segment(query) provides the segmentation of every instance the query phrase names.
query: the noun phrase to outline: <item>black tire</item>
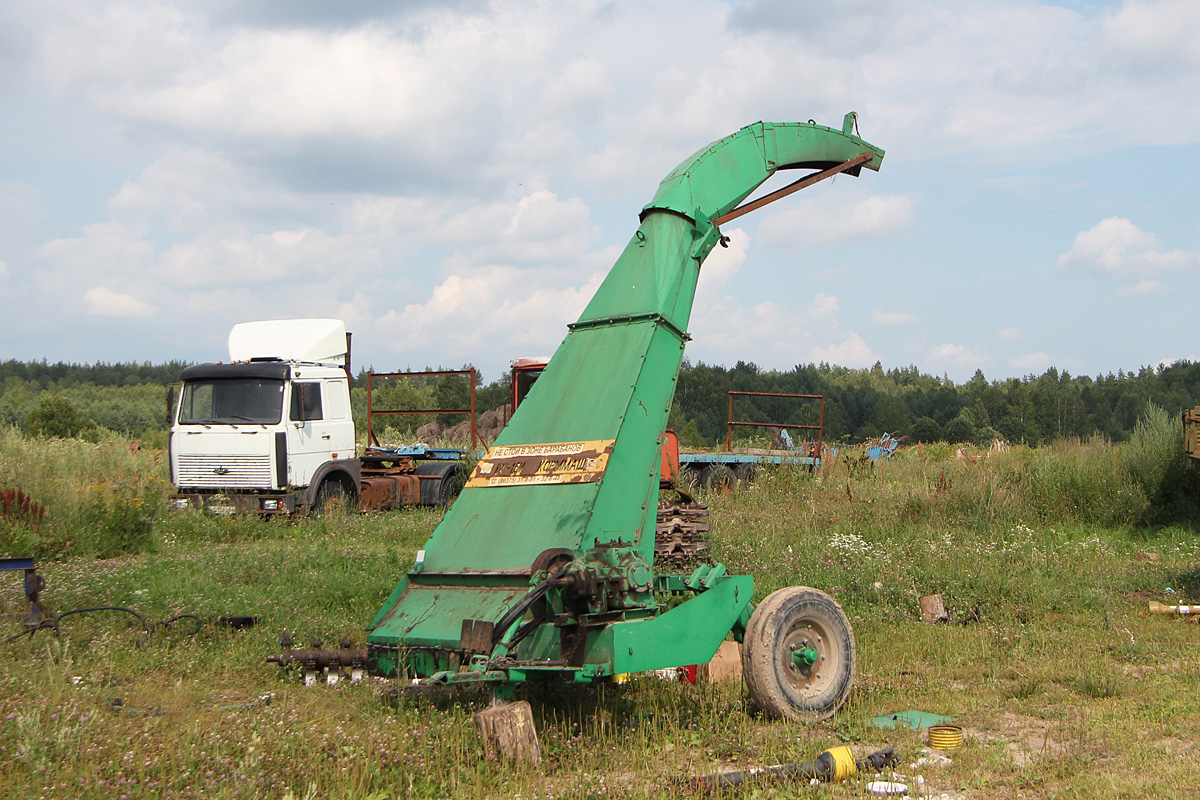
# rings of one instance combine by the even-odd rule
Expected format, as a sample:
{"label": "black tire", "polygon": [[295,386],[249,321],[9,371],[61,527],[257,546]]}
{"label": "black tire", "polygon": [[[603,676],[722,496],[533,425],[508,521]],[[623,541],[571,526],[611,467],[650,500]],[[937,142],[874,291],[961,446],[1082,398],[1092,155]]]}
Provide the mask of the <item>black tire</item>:
{"label": "black tire", "polygon": [[[840,605],[828,594],[809,587],[788,587],[774,592],[755,608],[746,630],[743,646],[743,672],[752,701],[768,716],[804,722],[820,721],[833,716],[848,698],[855,675],[856,647],[851,625]],[[815,649],[816,662],[807,667],[796,662],[792,651]]]}
{"label": "black tire", "polygon": [[738,463],[733,469],[733,473],[736,479],[740,483],[744,483],[752,481],[758,470],[758,465],[754,463]]}
{"label": "black tire", "polygon": [[322,484],[318,491],[314,504],[313,512],[317,516],[325,516],[344,515],[353,510],[356,504],[356,498],[346,492],[345,487],[335,479],[327,479]]}
{"label": "black tire", "polygon": [[447,475],[439,482],[437,498],[437,506],[444,508],[448,508],[457,496],[459,492],[459,485],[456,473],[452,472]]}
{"label": "black tire", "polygon": [[734,473],[729,467],[723,464],[709,464],[700,471],[699,483],[702,488],[711,491],[715,490],[720,491],[731,487],[735,481]]}

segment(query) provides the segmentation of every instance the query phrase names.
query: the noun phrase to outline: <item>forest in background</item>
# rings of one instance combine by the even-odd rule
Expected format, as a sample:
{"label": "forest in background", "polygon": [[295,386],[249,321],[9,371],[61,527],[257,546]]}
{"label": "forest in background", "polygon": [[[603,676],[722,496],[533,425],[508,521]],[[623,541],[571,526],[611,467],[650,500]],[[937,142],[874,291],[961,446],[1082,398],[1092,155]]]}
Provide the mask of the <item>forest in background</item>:
{"label": "forest in background", "polygon": [[[1100,436],[1115,442],[1127,440],[1149,402],[1175,416],[1185,409],[1200,406],[1200,364],[1188,362],[1100,376],[1074,376],[1051,367],[1040,375],[989,381],[980,370],[964,384],[919,372],[915,367],[854,369],[822,363],[798,366],[788,371],[764,370],[747,361],[728,367],[685,361],[680,372],[670,423],[687,447],[712,447],[726,438],[730,391],[823,395],[824,401],[774,397],[735,397],[734,416],[736,420],[807,425],[823,424],[825,442],[857,443],[888,433],[918,441],[986,444],[997,437],[1012,443],[1034,446],[1066,438]],[[113,434],[143,441],[147,446],[165,446],[167,423],[167,386],[177,379],[185,362],[90,364],[0,361],[0,426],[10,426],[36,435],[100,439]],[[432,378],[378,381],[372,398],[375,409],[460,408],[468,406],[469,381],[456,375]],[[487,383],[477,376],[476,407],[479,413],[505,405],[511,393],[509,374]],[[358,371],[351,396],[361,435],[365,426],[367,369]],[[390,417],[393,436],[409,435],[429,417]],[[735,440],[763,436],[760,429],[738,427]],[[445,414],[442,422],[453,423],[463,418]],[[814,437],[799,429],[794,439]]]}

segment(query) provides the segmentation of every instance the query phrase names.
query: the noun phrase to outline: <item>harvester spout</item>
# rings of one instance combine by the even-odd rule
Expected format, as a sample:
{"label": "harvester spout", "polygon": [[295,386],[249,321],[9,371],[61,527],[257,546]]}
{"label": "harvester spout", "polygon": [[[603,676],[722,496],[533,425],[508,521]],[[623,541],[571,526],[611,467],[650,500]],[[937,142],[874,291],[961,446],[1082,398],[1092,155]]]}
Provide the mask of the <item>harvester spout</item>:
{"label": "harvester spout", "polygon": [[[688,246],[683,260],[671,262],[672,274],[655,278],[656,297],[632,301],[644,311],[657,310],[683,331],[690,315],[695,275],[690,273],[699,266],[720,240],[719,224],[822,179],[842,172],[857,176],[863,166],[878,171],[885,152],[851,133],[857,116],[850,111],[840,131],[812,123],[755,123],[711,144],[684,160],[662,180],[653,198],[641,211],[642,224],[631,247],[645,251],[649,229],[671,229]],[[632,298],[611,296],[638,287],[639,278],[625,274],[628,267],[639,271],[641,266],[632,264],[628,247],[583,315],[584,320],[613,313],[613,303],[629,302]],[[739,210],[739,205],[778,170],[810,169],[819,171]],[[673,222],[653,223],[657,211],[679,218]],[[656,252],[655,267],[665,267],[668,260]],[[642,279],[640,295],[649,295],[649,285]]]}
{"label": "harvester spout", "polygon": [[674,169],[661,183],[653,199],[643,210],[643,216],[655,209],[674,211],[701,225],[732,210],[778,170],[806,168],[824,170],[851,161],[864,153],[869,158],[845,170],[856,176],[863,165],[878,171],[884,152],[850,133],[856,116],[853,111],[847,115],[842,132],[811,123],[756,123],[710,145],[691,156]]}

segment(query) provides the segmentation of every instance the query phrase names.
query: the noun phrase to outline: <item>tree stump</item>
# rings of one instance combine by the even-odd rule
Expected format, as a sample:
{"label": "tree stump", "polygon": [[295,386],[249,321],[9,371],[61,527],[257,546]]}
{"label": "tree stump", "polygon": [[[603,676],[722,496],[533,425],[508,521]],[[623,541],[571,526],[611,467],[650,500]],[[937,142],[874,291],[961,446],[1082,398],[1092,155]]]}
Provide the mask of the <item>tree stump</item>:
{"label": "tree stump", "polygon": [[490,760],[497,760],[498,754],[515,761],[540,764],[540,747],[530,705],[526,700],[493,706],[477,713],[474,718],[479,736],[483,744],[486,757]]}
{"label": "tree stump", "polygon": [[919,598],[919,606],[925,623],[945,622],[949,620],[949,617],[944,606],[941,594],[926,595]]}

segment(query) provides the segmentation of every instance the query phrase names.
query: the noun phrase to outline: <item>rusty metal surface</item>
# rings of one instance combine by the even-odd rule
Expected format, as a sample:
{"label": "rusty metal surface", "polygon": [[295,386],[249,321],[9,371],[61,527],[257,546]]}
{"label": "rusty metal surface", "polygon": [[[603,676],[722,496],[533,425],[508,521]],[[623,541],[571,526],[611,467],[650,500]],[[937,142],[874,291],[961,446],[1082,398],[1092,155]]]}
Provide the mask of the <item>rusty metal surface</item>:
{"label": "rusty metal surface", "polygon": [[1185,439],[1185,451],[1191,458],[1200,459],[1200,408],[1183,411],[1183,420]]}
{"label": "rusty metal surface", "polygon": [[30,628],[38,628],[50,615],[40,601],[40,594],[45,588],[45,581],[43,577],[37,574],[35,560],[31,558],[22,557],[18,558],[0,558],[0,571],[24,571],[24,591],[29,607],[28,611],[22,621]]}
{"label": "rusty metal surface", "polygon": [[707,507],[698,503],[682,503],[662,502],[658,508],[654,558],[656,569],[667,572],[689,572],[700,563],[711,563],[710,552],[710,543],[707,535],[710,529],[707,519],[709,513]]}
{"label": "rusty metal surface", "polygon": [[491,652],[494,642],[494,623],[491,621],[464,619],[462,623],[462,634],[460,640],[460,648],[463,652],[487,654]]}
{"label": "rusty metal surface", "polygon": [[267,657],[267,662],[283,665],[290,663],[294,663],[321,668],[337,666],[366,665],[367,652],[364,647],[354,649],[291,649],[282,651],[279,655],[272,655]]}
{"label": "rusty metal surface", "polygon": [[420,500],[420,477],[410,473],[401,473],[386,475],[368,475],[365,470],[360,486],[359,507],[365,510],[384,510],[417,504]]}
{"label": "rusty metal surface", "polygon": [[748,213],[814,184],[842,173],[854,170],[872,160],[876,154],[872,152],[864,152],[838,165],[808,176],[770,193],[754,201],[747,203],[713,219],[713,224],[719,226],[727,222],[738,218]]}

